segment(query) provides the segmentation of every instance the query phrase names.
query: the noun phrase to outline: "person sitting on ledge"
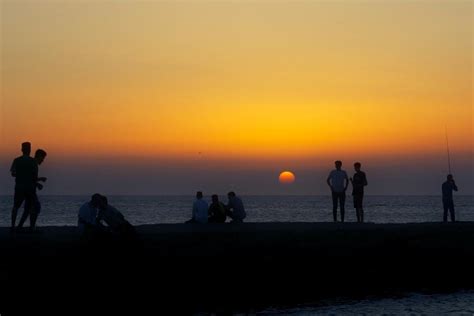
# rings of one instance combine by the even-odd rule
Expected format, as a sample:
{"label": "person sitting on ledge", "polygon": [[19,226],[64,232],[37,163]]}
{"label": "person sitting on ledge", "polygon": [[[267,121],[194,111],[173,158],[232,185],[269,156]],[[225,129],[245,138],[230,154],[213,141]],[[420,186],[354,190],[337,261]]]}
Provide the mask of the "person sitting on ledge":
{"label": "person sitting on ledge", "polygon": [[196,194],[196,199],[193,204],[192,213],[192,218],[189,220],[185,222],[187,223],[207,223],[208,221],[208,204],[207,202],[203,200],[203,193],[199,190]]}
{"label": "person sitting on ledge", "polygon": [[[97,218],[98,225],[102,225],[105,230],[108,230],[113,233],[116,233],[122,236],[129,236],[131,237],[135,235],[135,230],[133,226],[127,221],[121,212],[120,212],[114,207],[108,204],[108,200],[107,197],[101,195],[98,209],[99,209],[98,213]],[[108,228],[105,228],[101,223],[102,220],[107,224]]]}
{"label": "person sitting on ledge", "polygon": [[208,221],[211,223],[224,223],[226,220],[226,210],[225,205],[221,202],[219,201],[218,197],[219,196],[215,194],[213,195],[212,196],[212,202],[210,206],[208,211],[209,215]]}
{"label": "person sitting on ledge", "polygon": [[232,219],[231,223],[242,223],[245,218],[246,218],[246,214],[243,203],[241,199],[242,198],[237,197],[235,193],[235,192],[229,192],[228,195],[228,205],[226,206],[227,210],[227,215]]}

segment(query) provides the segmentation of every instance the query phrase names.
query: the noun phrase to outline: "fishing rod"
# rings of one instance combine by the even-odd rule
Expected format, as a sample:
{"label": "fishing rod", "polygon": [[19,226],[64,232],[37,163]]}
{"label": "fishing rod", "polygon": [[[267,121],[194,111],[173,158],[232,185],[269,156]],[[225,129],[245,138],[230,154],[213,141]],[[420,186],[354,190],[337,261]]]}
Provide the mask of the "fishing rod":
{"label": "fishing rod", "polygon": [[448,174],[451,174],[451,167],[450,154],[448,138],[447,126],[445,124],[445,129],[446,145],[447,150],[448,166]]}
{"label": "fishing rod", "polygon": [[[448,162],[448,174],[451,175],[451,165],[450,154],[448,138],[447,125],[445,125],[445,129],[446,143],[447,154]],[[460,212],[461,211],[457,210],[457,221],[461,220],[460,219]]]}

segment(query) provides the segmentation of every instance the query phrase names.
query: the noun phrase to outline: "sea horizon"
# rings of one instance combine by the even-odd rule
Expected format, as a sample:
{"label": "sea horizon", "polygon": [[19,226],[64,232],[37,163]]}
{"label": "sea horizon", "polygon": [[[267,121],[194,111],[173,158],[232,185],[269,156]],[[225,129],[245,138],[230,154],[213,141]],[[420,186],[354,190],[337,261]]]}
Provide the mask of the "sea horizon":
{"label": "sea horizon", "polygon": [[[332,201],[330,195],[241,195],[247,214],[246,222],[264,223],[273,222],[332,222]],[[109,203],[118,209],[132,225],[183,223],[191,218],[192,205],[195,199],[194,193],[185,195],[108,195]],[[441,195],[368,195],[364,197],[365,222],[382,223],[413,223],[442,221],[443,212]],[[39,195],[39,199],[42,205],[42,209],[38,219],[38,226],[77,225],[77,213],[80,207],[91,199],[89,194],[81,195]],[[464,221],[474,221],[474,195],[456,195],[455,200],[457,220]],[[14,196],[2,195],[0,199],[0,226],[8,226],[10,222],[10,214]],[[345,216],[346,222],[356,222],[356,217],[352,197],[349,192],[346,197],[345,210]],[[223,194],[219,196],[221,202],[227,203],[227,196]],[[204,200],[210,203],[210,194],[204,196]]]}

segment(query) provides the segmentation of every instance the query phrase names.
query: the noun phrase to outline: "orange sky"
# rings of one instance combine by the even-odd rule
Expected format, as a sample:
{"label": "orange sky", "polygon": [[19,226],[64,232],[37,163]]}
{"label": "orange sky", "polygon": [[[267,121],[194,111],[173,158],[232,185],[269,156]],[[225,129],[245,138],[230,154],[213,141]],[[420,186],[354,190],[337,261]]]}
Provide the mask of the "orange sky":
{"label": "orange sky", "polygon": [[473,143],[472,72],[473,6],[471,1],[368,2],[352,1],[329,2],[307,1],[189,1],[140,2],[78,1],[2,1],[1,128],[0,158],[9,158],[18,154],[19,143],[29,139],[34,145],[46,148],[57,157],[120,157],[131,160],[144,156],[160,159],[191,161],[203,155],[216,162],[239,159],[257,163],[331,158],[335,156],[360,157],[436,157],[445,153],[445,124],[449,132],[451,151],[466,161],[472,154]]}

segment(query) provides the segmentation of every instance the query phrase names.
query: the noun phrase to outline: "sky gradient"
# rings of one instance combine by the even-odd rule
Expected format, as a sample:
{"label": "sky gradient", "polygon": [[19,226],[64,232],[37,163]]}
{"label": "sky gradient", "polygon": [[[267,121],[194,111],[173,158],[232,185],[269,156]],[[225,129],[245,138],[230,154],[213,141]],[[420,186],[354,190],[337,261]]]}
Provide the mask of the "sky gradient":
{"label": "sky gradient", "polygon": [[[352,162],[361,161],[369,179],[368,194],[437,194],[447,171],[445,129],[447,125],[454,173],[463,194],[473,194],[473,101],[472,79],[473,5],[471,1],[294,1],[196,1],[153,2],[123,1],[1,1],[1,60],[0,165],[6,176],[0,179],[2,192],[11,193],[13,181],[8,176],[9,163],[19,152],[20,142],[27,140],[50,153],[41,171],[50,178],[44,194],[87,194],[96,191],[112,194],[186,194],[198,190],[224,192],[232,189],[247,194],[327,194],[325,179],[335,159],[343,160],[345,169],[352,173]],[[296,182],[286,187],[278,183],[278,174],[285,169],[296,174]]]}

